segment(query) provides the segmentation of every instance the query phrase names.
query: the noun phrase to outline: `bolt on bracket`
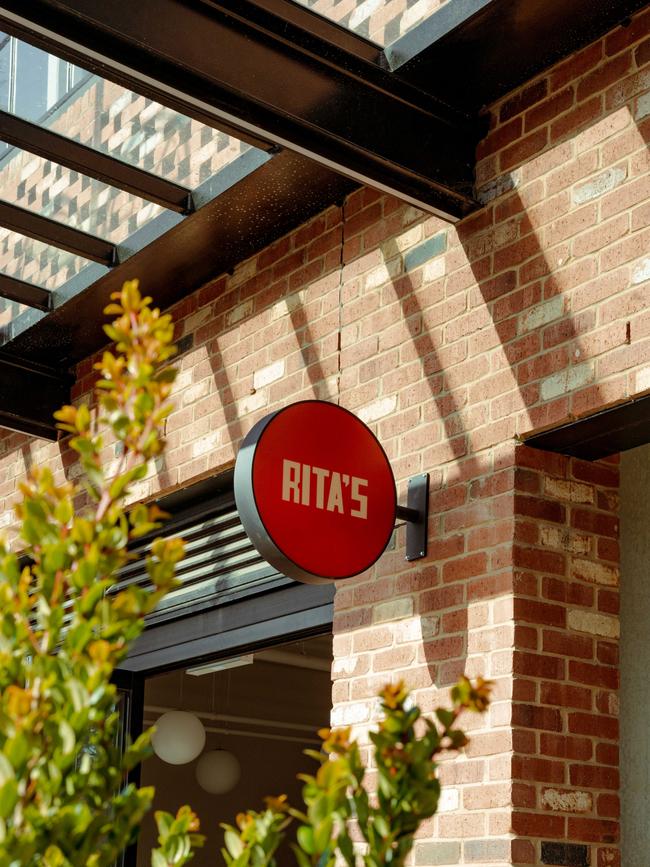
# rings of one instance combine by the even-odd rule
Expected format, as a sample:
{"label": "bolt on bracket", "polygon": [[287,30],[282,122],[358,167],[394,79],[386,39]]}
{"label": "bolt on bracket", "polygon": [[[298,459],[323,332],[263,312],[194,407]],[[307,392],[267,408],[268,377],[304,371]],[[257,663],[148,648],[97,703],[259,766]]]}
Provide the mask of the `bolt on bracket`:
{"label": "bolt on bracket", "polygon": [[411,561],[425,557],[427,552],[429,491],[429,473],[423,473],[409,479],[407,491],[407,506],[397,506],[396,513],[397,518],[406,522],[406,560]]}

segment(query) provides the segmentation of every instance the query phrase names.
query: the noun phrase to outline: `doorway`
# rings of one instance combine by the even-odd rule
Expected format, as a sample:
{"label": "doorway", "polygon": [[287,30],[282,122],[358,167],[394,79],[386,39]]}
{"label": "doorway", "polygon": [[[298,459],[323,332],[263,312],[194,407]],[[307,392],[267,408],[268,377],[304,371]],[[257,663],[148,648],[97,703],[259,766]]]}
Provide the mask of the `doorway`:
{"label": "doorway", "polygon": [[[220,822],[233,822],[238,812],[262,808],[264,796],[286,794],[291,802],[298,803],[302,784],[296,778],[297,773],[313,770],[314,762],[303,755],[305,748],[318,748],[317,730],[330,724],[332,636],[328,634],[195,666],[191,664],[144,679],[144,726],[159,723],[159,731],[167,729],[166,739],[156,741],[156,754],[142,764],[140,784],[156,786],[154,808],[174,813],[187,802],[201,819],[201,832],[208,836],[204,848],[196,853],[192,864],[201,867],[215,865],[223,838]],[[138,846],[136,864],[140,867],[150,864],[150,851],[157,839],[153,811],[144,822]],[[201,748],[196,758],[174,765],[162,757],[179,759],[175,751],[183,737],[200,739],[192,751]],[[191,716],[197,723],[186,717],[170,716],[180,711]]]}

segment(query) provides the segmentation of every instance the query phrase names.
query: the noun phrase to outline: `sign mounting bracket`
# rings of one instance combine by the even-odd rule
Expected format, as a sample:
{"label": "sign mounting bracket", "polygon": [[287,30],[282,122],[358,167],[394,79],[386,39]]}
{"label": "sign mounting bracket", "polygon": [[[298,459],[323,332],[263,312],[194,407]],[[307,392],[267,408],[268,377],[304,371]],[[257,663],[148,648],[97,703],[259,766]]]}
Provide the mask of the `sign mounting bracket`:
{"label": "sign mounting bracket", "polygon": [[407,495],[407,506],[398,505],[396,509],[396,517],[406,522],[406,560],[411,561],[425,557],[427,552],[429,491],[429,473],[423,473],[410,478],[408,482]]}

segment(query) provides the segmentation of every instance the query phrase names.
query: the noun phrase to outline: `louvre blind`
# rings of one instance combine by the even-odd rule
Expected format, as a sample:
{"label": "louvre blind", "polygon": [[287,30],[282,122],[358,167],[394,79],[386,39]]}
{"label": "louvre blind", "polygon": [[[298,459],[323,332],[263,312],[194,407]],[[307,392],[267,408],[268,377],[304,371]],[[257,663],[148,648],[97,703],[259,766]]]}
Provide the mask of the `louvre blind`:
{"label": "louvre blind", "polygon": [[[185,541],[186,551],[185,558],[178,564],[177,575],[181,582],[180,586],[170,593],[147,619],[148,625],[152,625],[227,603],[251,594],[293,583],[266,563],[253,547],[239,520],[232,492],[228,492],[180,512],[164,525],[156,535],[170,538],[181,537]],[[137,557],[121,571],[119,581],[112,589],[112,593],[134,583],[145,587],[150,583],[145,569],[144,560],[152,538],[148,538],[132,550]]]}

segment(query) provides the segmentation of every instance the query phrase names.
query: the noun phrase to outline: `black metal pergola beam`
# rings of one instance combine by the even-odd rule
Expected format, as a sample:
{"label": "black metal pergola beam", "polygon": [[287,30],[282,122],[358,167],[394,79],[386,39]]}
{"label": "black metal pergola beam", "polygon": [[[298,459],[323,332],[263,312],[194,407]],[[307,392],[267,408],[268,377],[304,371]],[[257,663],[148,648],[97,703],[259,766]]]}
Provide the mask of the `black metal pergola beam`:
{"label": "black metal pergola beam", "polygon": [[50,440],[56,440],[58,434],[52,414],[63,404],[69,402],[72,379],[69,375],[60,373],[50,368],[27,361],[4,352],[0,352],[0,426],[8,428]]}
{"label": "black metal pergola beam", "polygon": [[599,38],[617,25],[626,23],[628,18],[647,4],[647,0],[451,0],[385,49],[386,64],[401,77],[439,97],[470,112],[474,112],[498,99],[553,64]]}
{"label": "black metal pergola beam", "polygon": [[117,248],[111,243],[79,230],[6,202],[0,201],[0,226],[47,244],[58,247],[74,254],[110,267],[118,263]]}
{"label": "black metal pergola beam", "polygon": [[291,0],[213,0],[189,4],[180,0],[141,0],[136,4],[122,0],[29,0],[1,0],[0,24],[3,28],[132,89],[179,110],[230,131],[289,148],[356,181],[381,189],[448,219],[458,219],[477,207],[472,197],[474,149],[479,134],[476,122],[400,79],[369,58],[368,42],[349,33],[342,39],[339,26],[302,12],[297,14]]}
{"label": "black metal pergola beam", "polygon": [[46,312],[52,309],[50,292],[40,287],[5,274],[0,274],[0,298],[4,299]]}
{"label": "black metal pergola beam", "polygon": [[0,110],[0,140],[72,170],[133,194],[177,212],[185,214],[193,210],[191,192],[180,186],[59,134],[9,113]]}

